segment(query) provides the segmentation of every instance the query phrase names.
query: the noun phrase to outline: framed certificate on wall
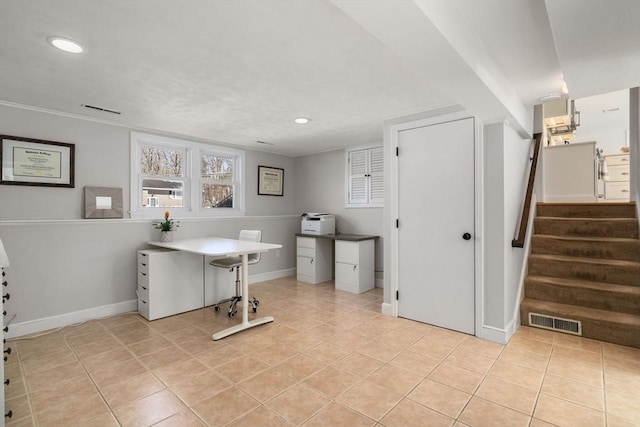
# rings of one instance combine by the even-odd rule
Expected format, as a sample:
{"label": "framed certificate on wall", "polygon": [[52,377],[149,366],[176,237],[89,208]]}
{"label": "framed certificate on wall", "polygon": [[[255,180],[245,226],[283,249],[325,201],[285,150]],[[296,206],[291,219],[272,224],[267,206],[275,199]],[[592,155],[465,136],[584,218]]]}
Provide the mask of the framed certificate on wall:
{"label": "framed certificate on wall", "polygon": [[4,135],[0,135],[0,163],[1,169],[0,184],[63,187],[74,188],[75,145],[66,143]]}
{"label": "framed certificate on wall", "polygon": [[283,185],[284,169],[264,166],[258,166],[258,195],[283,196]]}

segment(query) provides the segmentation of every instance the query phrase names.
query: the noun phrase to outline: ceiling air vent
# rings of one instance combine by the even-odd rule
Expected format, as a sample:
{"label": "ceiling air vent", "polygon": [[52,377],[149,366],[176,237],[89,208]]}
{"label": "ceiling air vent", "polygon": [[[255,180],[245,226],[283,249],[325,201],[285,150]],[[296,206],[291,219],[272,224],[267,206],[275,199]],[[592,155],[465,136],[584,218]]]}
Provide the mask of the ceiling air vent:
{"label": "ceiling air vent", "polygon": [[96,110],[110,113],[119,115],[122,113],[117,111],[104,108],[90,105],[86,104],[82,104],[82,106],[87,108]]}
{"label": "ceiling air vent", "polygon": [[566,319],[534,313],[529,313],[529,326],[535,327],[568,333],[581,336],[582,334],[581,321]]}

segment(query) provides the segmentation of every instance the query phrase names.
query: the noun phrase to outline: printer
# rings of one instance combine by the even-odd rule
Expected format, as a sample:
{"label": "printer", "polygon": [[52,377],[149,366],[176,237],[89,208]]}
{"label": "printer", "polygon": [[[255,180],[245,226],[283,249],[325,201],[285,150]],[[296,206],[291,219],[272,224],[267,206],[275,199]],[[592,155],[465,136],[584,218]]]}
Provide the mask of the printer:
{"label": "printer", "polygon": [[335,234],[335,216],[327,213],[304,213],[302,216],[301,232],[305,234],[326,235],[331,235]]}

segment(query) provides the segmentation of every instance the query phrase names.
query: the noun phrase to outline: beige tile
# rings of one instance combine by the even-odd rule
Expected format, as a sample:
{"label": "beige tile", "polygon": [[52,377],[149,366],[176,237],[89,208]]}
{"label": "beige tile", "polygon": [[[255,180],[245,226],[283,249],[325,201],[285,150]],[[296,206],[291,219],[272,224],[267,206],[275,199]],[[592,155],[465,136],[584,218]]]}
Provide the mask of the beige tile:
{"label": "beige tile", "polygon": [[34,412],[41,412],[65,404],[66,401],[75,397],[80,397],[91,394],[96,392],[96,387],[87,375],[68,377],[58,381],[53,381],[36,390],[31,390],[29,396],[31,402],[32,408]]}
{"label": "beige tile", "polygon": [[83,419],[81,422],[81,427],[120,427],[112,412],[108,412],[88,419]]}
{"label": "beige tile", "polygon": [[429,374],[428,378],[467,393],[472,394],[476,389],[483,379],[483,375],[478,373],[443,362]]}
{"label": "beige tile", "polygon": [[402,352],[390,362],[390,364],[413,372],[422,376],[426,376],[438,365],[439,361],[428,356],[417,353],[410,349]]}
{"label": "beige tile", "polygon": [[375,421],[355,411],[340,404],[334,402],[325,407],[308,421],[304,423],[305,427],[345,426],[354,427],[371,427],[375,425]]}
{"label": "beige tile", "polygon": [[592,427],[605,427],[605,419],[604,412],[599,411],[545,394],[541,394],[539,398],[534,413],[534,417],[561,427],[569,426]]}
{"label": "beige tile", "polygon": [[436,342],[454,347],[458,345],[463,341],[469,337],[469,335],[441,328],[435,327],[432,330],[425,334],[425,338],[429,339]]}
{"label": "beige tile", "polygon": [[610,391],[606,391],[606,406],[607,412],[612,414],[618,417],[625,418],[640,424],[640,397],[626,395]]}
{"label": "beige tile", "polygon": [[549,356],[542,355],[535,353],[510,348],[506,347],[497,360],[504,362],[519,365],[524,367],[542,372],[544,372],[548,365],[550,358]]}
{"label": "beige tile", "polygon": [[480,354],[467,351],[458,348],[449,354],[445,361],[450,364],[476,372],[483,374],[487,373],[494,363],[495,359],[490,357],[484,356]]}
{"label": "beige tile", "polygon": [[384,362],[388,362],[396,356],[403,351],[403,348],[377,339],[358,348],[357,352],[381,361]]}
{"label": "beige tile", "polygon": [[205,425],[194,413],[187,409],[186,409],[154,425],[154,427],[204,427]]}
{"label": "beige tile", "polygon": [[263,427],[289,427],[292,425],[273,412],[267,409],[263,406],[260,406],[234,421],[227,426],[232,427],[254,427],[258,426]]}
{"label": "beige tile", "polygon": [[24,380],[21,376],[8,375],[5,371],[5,378],[10,380],[10,384],[4,386],[5,392],[5,399],[9,399],[20,396],[25,395],[27,392]]}
{"label": "beige tile", "polygon": [[297,384],[281,394],[277,396],[265,404],[267,407],[285,419],[297,425],[302,423],[328,404],[330,400],[321,394],[302,384]]}
{"label": "beige tile", "polygon": [[324,363],[330,363],[335,361],[345,356],[350,352],[346,349],[335,344],[327,342],[323,342],[304,351],[305,355]]}
{"label": "beige tile", "polygon": [[93,392],[80,395],[75,395],[71,396],[63,403],[54,407],[50,407],[43,411],[35,414],[38,426],[59,426],[82,425],[84,420],[90,419],[109,412],[108,408],[98,393],[94,390]]}
{"label": "beige tile", "polygon": [[127,346],[128,348],[134,355],[139,357],[148,354],[158,351],[166,349],[172,346],[172,343],[161,335],[157,335],[145,340],[134,343]]}
{"label": "beige tile", "polygon": [[144,355],[139,357],[140,362],[149,369],[155,369],[177,361],[186,359],[191,357],[189,354],[172,345],[172,346],[150,353]]}
{"label": "beige tile", "polygon": [[126,378],[100,390],[105,399],[111,408],[122,406],[138,399],[148,396],[164,389],[165,385],[158,380],[151,372],[146,372],[140,375]]}
{"label": "beige tile", "polygon": [[154,374],[166,385],[171,386],[188,378],[190,378],[202,374],[209,369],[201,362],[197,359],[193,358],[189,358],[168,364],[153,370]]}
{"label": "beige tile", "polygon": [[640,361],[636,361],[628,359],[622,359],[607,357],[604,362],[605,377],[607,374],[624,375],[628,375],[635,378],[640,378]]}
{"label": "beige tile", "polygon": [[263,403],[294,385],[296,382],[286,375],[272,368],[269,368],[259,374],[239,383],[238,386],[254,398],[260,402]]}
{"label": "beige tile", "polygon": [[191,409],[204,420],[208,425],[224,425],[236,419],[241,417],[248,412],[258,407],[259,403],[240,389],[236,387],[232,387],[220,393],[214,395],[194,405]]}
{"label": "beige tile", "polygon": [[335,368],[361,378],[366,377],[378,369],[383,365],[383,362],[358,353],[352,353],[332,364]]}
{"label": "beige tile", "polygon": [[368,338],[358,335],[348,331],[344,331],[326,339],[327,341],[340,346],[349,350],[355,350],[370,341]]}
{"label": "beige tile", "polygon": [[239,358],[243,356],[243,354],[239,352],[231,346],[224,345],[214,349],[203,352],[196,355],[196,358],[202,362],[206,366],[210,368],[214,368]]}
{"label": "beige tile", "polygon": [[448,386],[428,379],[426,379],[409,394],[408,398],[434,410],[453,418],[457,418],[471,397],[471,395]]}
{"label": "beige tile", "polygon": [[382,334],[378,339],[393,345],[406,349],[420,339],[420,335],[414,332],[401,329],[393,329]]}
{"label": "beige tile", "polygon": [[359,378],[346,372],[340,371],[330,366],[321,370],[306,378],[302,382],[312,388],[323,393],[333,399],[350,388],[358,382]]}
{"label": "beige tile", "polygon": [[592,369],[601,370],[603,369],[603,359],[601,353],[591,352],[570,347],[554,346],[550,361],[556,361],[575,364],[576,363],[583,365]]}
{"label": "beige tile", "polygon": [[12,412],[12,418],[7,421],[16,421],[23,420],[31,418],[32,414],[29,404],[29,399],[27,395],[22,396],[17,397],[10,399],[6,399],[4,403],[4,409],[6,414],[10,409]]}
{"label": "beige tile", "polygon": [[606,415],[607,423],[607,427],[636,427],[640,426],[640,423],[635,422],[628,419],[613,414],[607,413]]}
{"label": "beige tile", "polygon": [[475,395],[489,401],[520,412],[531,416],[537,399],[538,392],[506,381],[491,377],[487,377],[476,391]]}
{"label": "beige tile", "polygon": [[411,391],[423,378],[422,376],[398,367],[391,365],[385,365],[366,378],[371,381],[379,385],[390,389],[401,395],[405,395]]}
{"label": "beige tile", "polygon": [[159,392],[114,409],[115,416],[121,424],[125,426],[136,426],[140,425],[149,426],[172,416],[186,409],[183,403],[172,393],[166,389]]}
{"label": "beige tile", "polygon": [[603,381],[603,374],[602,369],[595,369],[579,363],[573,363],[569,360],[565,359],[555,359],[552,357],[547,370],[547,373],[587,384],[593,386],[602,388],[604,386]]}
{"label": "beige tile", "polygon": [[96,367],[89,370],[89,373],[93,380],[100,389],[124,380],[129,377],[139,375],[146,372],[148,370],[135,359],[131,359]]}
{"label": "beige tile", "polygon": [[74,347],[74,352],[81,358],[96,355],[102,353],[111,351],[120,347],[121,343],[117,340],[111,336],[106,337],[106,338],[86,344],[80,345]]}
{"label": "beige tile", "polygon": [[532,327],[524,326],[520,326],[515,336],[528,338],[549,343],[553,343],[556,337],[559,333],[552,331]]}
{"label": "beige tile", "polygon": [[64,327],[61,331],[65,338],[71,343],[70,339],[75,337],[93,335],[98,336],[102,333],[107,332],[106,328],[101,325],[99,321],[95,320],[91,320],[78,325],[72,325]]}
{"label": "beige tile", "polygon": [[503,426],[516,427],[521,426],[525,427],[529,425],[530,417],[521,413],[493,403],[477,397],[473,397],[460,416],[458,420],[473,427],[488,427]]}
{"label": "beige tile", "polygon": [[198,375],[187,378],[180,382],[174,384],[171,388],[176,395],[189,406],[193,406],[197,403],[225,390],[231,388],[233,384],[214,372],[210,371],[206,371]]}
{"label": "beige tile", "polygon": [[23,366],[25,374],[31,376],[37,375],[37,373],[49,370],[65,364],[76,362],[78,359],[74,353],[69,348],[67,350],[50,354],[36,358],[29,359],[23,362]]}
{"label": "beige tile", "polygon": [[602,354],[602,342],[585,338],[562,333],[556,335],[555,346],[561,346],[571,348],[578,350],[599,353],[597,354]]}
{"label": "beige tile", "polygon": [[486,340],[472,336],[465,339],[457,348],[463,350],[473,352],[490,358],[497,359],[505,348],[505,345]]}
{"label": "beige tile", "polygon": [[629,359],[637,362],[640,361],[640,349],[629,347],[608,343],[602,343],[604,357],[607,358]]}
{"label": "beige tile", "polygon": [[384,426],[389,427],[421,426],[446,427],[453,425],[454,420],[430,409],[420,405],[410,400],[405,399],[396,406],[383,418],[381,422]]}
{"label": "beige tile", "polygon": [[339,402],[375,420],[379,420],[402,399],[402,395],[396,393],[385,387],[380,386],[366,379],[343,394],[338,399]]}
{"label": "beige tile", "polygon": [[242,357],[219,366],[215,368],[215,371],[222,375],[234,383],[238,383],[250,377],[258,374],[268,368],[270,367],[253,357]]}
{"label": "beige tile", "polygon": [[548,423],[544,421],[534,418],[532,418],[530,425],[530,427],[558,427],[553,424]]}
{"label": "beige tile", "polygon": [[550,356],[553,347],[552,343],[540,341],[536,339],[532,339],[519,335],[514,335],[511,339],[507,345],[507,349],[508,348],[520,351],[532,352],[546,356]]}
{"label": "beige tile", "polygon": [[629,374],[610,374],[605,372],[605,386],[606,390],[616,392],[633,396],[640,397],[640,377]]}
{"label": "beige tile", "polygon": [[321,339],[301,333],[296,334],[282,339],[278,339],[277,342],[287,346],[291,347],[300,352],[302,352],[323,342]]}
{"label": "beige tile", "polygon": [[502,379],[527,388],[537,391],[540,389],[544,375],[544,373],[518,365],[498,360],[491,369],[488,375],[493,377]]}
{"label": "beige tile", "polygon": [[105,367],[105,366],[128,360],[132,360],[134,356],[123,346],[119,346],[109,351],[93,355],[88,355],[80,358],[85,367],[90,371]]}
{"label": "beige tile", "polygon": [[298,354],[275,366],[275,369],[297,381],[300,381],[318,371],[326,366],[325,364],[311,358],[302,354]]}
{"label": "beige tile", "polygon": [[560,377],[552,374],[546,374],[541,391],[541,392],[555,397],[560,398],[598,410],[604,411],[604,393],[603,389]]}
{"label": "beige tile", "polygon": [[210,337],[206,338],[192,338],[184,340],[176,344],[179,348],[193,355],[196,355],[203,352],[214,349],[219,347],[219,343],[213,340]]}
{"label": "beige tile", "polygon": [[45,388],[48,384],[79,376],[86,376],[86,372],[82,366],[78,361],[64,364],[32,375],[25,373],[28,388],[33,391]]}
{"label": "beige tile", "polygon": [[267,364],[272,367],[300,353],[295,349],[289,346],[279,343],[274,344],[262,349],[258,352],[252,353],[259,357],[260,361]]}

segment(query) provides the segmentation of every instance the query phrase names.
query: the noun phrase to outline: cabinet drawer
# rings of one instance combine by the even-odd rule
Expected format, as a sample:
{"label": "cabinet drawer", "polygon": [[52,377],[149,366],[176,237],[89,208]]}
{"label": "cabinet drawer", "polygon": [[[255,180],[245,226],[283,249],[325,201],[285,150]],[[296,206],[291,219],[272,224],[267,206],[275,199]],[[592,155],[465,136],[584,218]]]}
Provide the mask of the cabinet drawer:
{"label": "cabinet drawer", "polygon": [[620,165],[612,166],[608,168],[609,180],[612,181],[630,181],[630,167],[627,163],[627,165]]}
{"label": "cabinet drawer", "polygon": [[147,287],[149,286],[149,276],[148,272],[140,271],[139,269],[138,273],[138,277],[137,281],[138,285],[143,285]]}
{"label": "cabinet drawer", "polygon": [[305,256],[298,255],[297,262],[297,274],[305,276],[315,276],[315,271],[314,258]]}
{"label": "cabinet drawer", "polygon": [[623,154],[625,155],[606,156],[606,163],[608,167],[619,165],[629,165],[630,163],[630,158],[629,154]]}
{"label": "cabinet drawer", "polygon": [[138,265],[143,265],[148,266],[149,258],[149,254],[145,252],[141,251],[138,251]]}
{"label": "cabinet drawer", "polygon": [[304,248],[315,249],[316,245],[316,239],[314,238],[301,237],[297,237],[297,247],[300,248]]}
{"label": "cabinet drawer", "polygon": [[149,320],[150,315],[149,314],[149,305],[148,301],[143,300],[139,298],[138,301],[138,311],[140,315]]}
{"label": "cabinet drawer", "polygon": [[605,199],[629,199],[630,195],[630,184],[627,180],[627,182],[605,182]]}
{"label": "cabinet drawer", "polygon": [[303,247],[299,247],[298,249],[297,247],[297,255],[310,258],[314,258],[316,256],[316,252],[315,249],[312,249]]}
{"label": "cabinet drawer", "polygon": [[149,290],[148,286],[139,284],[137,288],[137,295],[139,299],[142,299],[147,302],[149,301]]}
{"label": "cabinet drawer", "polygon": [[335,246],[335,257],[336,263],[340,262],[342,263],[355,264],[359,264],[360,260],[360,246],[358,242],[336,241]]}

